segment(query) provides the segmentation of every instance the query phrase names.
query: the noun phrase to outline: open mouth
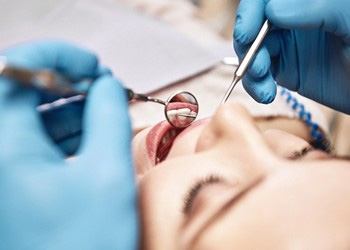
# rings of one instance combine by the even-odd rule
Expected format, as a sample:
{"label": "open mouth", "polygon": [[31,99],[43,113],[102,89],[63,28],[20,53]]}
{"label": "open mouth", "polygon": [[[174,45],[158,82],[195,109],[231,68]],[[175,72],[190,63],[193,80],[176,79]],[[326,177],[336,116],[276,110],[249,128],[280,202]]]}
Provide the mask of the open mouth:
{"label": "open mouth", "polygon": [[148,155],[154,165],[158,164],[166,159],[174,143],[175,139],[179,138],[195,128],[204,124],[206,124],[210,121],[210,118],[201,119],[191,124],[191,126],[181,129],[172,127],[167,121],[160,122],[150,130],[146,137],[146,147]]}
{"label": "open mouth", "polygon": [[165,160],[167,156],[176,137],[184,130],[172,127],[167,121],[164,121],[159,123],[149,131],[146,140],[146,144],[148,155],[154,164],[157,164]]}
{"label": "open mouth", "polygon": [[[149,131],[146,140],[146,144],[148,155],[153,163],[157,164],[165,160],[170,150],[175,139],[185,128],[176,128],[171,125],[166,121],[164,121],[159,123]],[[174,116],[180,123],[181,121],[186,122],[182,119],[188,119],[185,117],[177,117],[178,113],[183,113],[195,115],[198,110],[198,106],[188,103],[170,103],[168,106],[168,116]]]}

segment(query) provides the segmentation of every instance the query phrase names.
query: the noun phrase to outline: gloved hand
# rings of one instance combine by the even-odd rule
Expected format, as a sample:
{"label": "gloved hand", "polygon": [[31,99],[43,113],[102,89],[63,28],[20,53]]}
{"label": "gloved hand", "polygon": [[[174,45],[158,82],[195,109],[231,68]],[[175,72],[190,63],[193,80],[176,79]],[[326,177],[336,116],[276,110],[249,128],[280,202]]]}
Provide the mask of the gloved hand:
{"label": "gloved hand", "polygon": [[350,2],[346,0],[334,0],[330,1],[318,0],[241,0],[237,13],[236,25],[234,31],[235,48],[237,53],[241,58],[255,38],[266,18],[272,23],[273,27],[243,80],[243,84],[248,93],[258,102],[267,103],[271,102],[276,94],[276,86],[274,79],[281,85],[298,92],[303,95],[340,111],[350,113]]}
{"label": "gloved hand", "polygon": [[100,74],[99,65],[96,56],[86,51],[61,42],[39,42],[16,47],[5,52],[7,59],[14,64],[34,69],[47,68],[59,71],[73,79],[94,76],[98,76],[88,94],[84,112],[82,142],[76,157],[66,160],[59,149],[50,139],[43,129],[43,125],[36,110],[40,97],[36,91],[19,87],[9,80],[0,78],[0,209],[0,249],[137,249],[137,227],[136,196],[130,150],[130,125],[125,94],[118,82],[110,75]]}

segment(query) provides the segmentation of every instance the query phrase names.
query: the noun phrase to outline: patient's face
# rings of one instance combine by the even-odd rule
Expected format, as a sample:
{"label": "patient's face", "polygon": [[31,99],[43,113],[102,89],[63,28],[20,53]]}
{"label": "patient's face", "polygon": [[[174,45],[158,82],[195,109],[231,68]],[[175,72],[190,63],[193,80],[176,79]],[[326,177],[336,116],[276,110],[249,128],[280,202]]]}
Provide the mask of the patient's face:
{"label": "patient's face", "polygon": [[339,249],[348,247],[350,224],[350,204],[348,200],[350,193],[350,170],[348,161],[336,159],[320,151],[310,150],[309,144],[300,138],[280,130],[267,130],[262,132],[257,128],[256,123],[242,107],[228,104],[221,107],[211,120],[200,121],[176,135],[180,131],[173,131],[164,123],[143,131],[134,138],[134,147],[135,163],[139,181],[140,209],[142,225],[142,246],[146,249],[273,249],[298,248],[302,246],[306,249]]}

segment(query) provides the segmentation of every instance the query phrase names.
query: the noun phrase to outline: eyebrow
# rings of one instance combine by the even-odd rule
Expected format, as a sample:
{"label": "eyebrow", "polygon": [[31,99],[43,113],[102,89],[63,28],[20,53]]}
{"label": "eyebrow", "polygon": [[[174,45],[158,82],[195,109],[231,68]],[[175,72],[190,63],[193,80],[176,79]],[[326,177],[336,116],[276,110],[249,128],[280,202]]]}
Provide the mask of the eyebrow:
{"label": "eyebrow", "polygon": [[192,248],[196,242],[197,242],[201,235],[205,232],[207,228],[213,224],[219,217],[223,216],[226,212],[249,192],[257,187],[266,179],[265,176],[262,176],[256,180],[250,185],[246,188],[243,188],[242,191],[237,194],[236,194],[230,199],[215,213],[209,219],[197,233],[196,233],[191,241],[189,246],[192,246],[189,248]]}

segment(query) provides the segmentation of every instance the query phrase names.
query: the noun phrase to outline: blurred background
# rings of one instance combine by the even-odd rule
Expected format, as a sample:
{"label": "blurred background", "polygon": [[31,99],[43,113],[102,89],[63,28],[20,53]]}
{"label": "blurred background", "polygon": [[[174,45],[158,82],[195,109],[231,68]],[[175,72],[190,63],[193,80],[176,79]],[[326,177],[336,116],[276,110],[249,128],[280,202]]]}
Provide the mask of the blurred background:
{"label": "blurred background", "polygon": [[234,14],[240,0],[191,0],[194,4],[198,6],[199,10],[199,17],[203,19],[209,26],[220,34],[227,39],[231,39],[232,35],[232,28],[234,24]]}
{"label": "blurred background", "polygon": [[[86,41],[86,46],[99,43],[104,45],[99,53],[104,55],[108,64],[108,59],[114,60],[116,57],[110,53],[113,48],[117,47],[119,39],[111,32],[105,29],[100,30],[96,29],[91,33],[89,29],[101,21],[106,28],[109,23],[103,23],[113,19],[117,14],[117,12],[110,13],[108,6],[118,2],[128,6],[135,7],[145,13],[152,14],[152,16],[159,16],[161,20],[171,23],[177,22],[176,26],[180,31],[182,26],[187,26],[187,36],[195,39],[207,48],[211,47],[210,52],[218,51],[218,49],[222,44],[227,45],[229,52],[224,52],[231,55],[232,31],[235,13],[239,0],[117,0],[91,1],[73,0],[15,0],[11,1],[2,1],[2,14],[0,17],[0,47],[4,48],[18,38],[22,39],[24,34],[25,40],[32,39],[32,30],[37,30],[39,35],[45,33],[41,26],[45,26],[45,32],[53,30],[51,25],[56,25],[58,31],[67,36]],[[335,153],[342,155],[350,155],[350,142],[349,138],[350,130],[350,116],[349,116],[324,108],[326,114],[330,123],[331,133],[331,137]],[[105,2],[105,9],[98,10],[98,16],[94,15],[95,19],[85,17],[96,12],[93,8],[97,5],[103,5],[102,2]],[[72,8],[73,4],[77,8],[84,5],[82,9],[86,15],[74,16],[74,12]],[[85,25],[86,30],[79,26],[72,25],[69,18],[73,17]],[[113,65],[120,70],[125,64],[123,60],[120,65],[113,61]],[[119,25],[121,29],[126,25],[114,21],[112,26]],[[150,71],[150,75],[141,79],[151,79],[155,74]],[[217,39],[212,37],[212,33],[218,35],[222,41],[216,41]],[[169,66],[173,69],[180,67],[182,63],[178,63],[176,67]],[[141,63],[142,67],[147,66],[147,63]],[[163,12],[167,12],[166,16],[162,17]],[[215,39],[216,43],[208,44]],[[155,24],[147,26],[154,28]],[[55,5],[59,6],[53,11]],[[135,51],[137,57],[138,55],[139,51]],[[173,12],[168,8],[174,8]],[[198,33],[202,37],[196,37]],[[58,15],[63,12],[65,15]],[[67,33],[67,26],[70,33]],[[17,5],[22,7],[12,7]],[[204,30],[203,27],[211,31]],[[101,36],[99,32],[104,32]],[[150,20],[151,23],[156,20]],[[183,40],[186,45],[187,41]],[[200,62],[205,60],[199,59]],[[123,10],[122,14],[126,14]],[[127,27],[129,31],[131,27]]]}
{"label": "blurred background", "polygon": [[[202,19],[214,30],[221,35],[224,39],[232,39],[232,26],[234,23],[234,14],[238,4],[240,0],[192,0],[190,1],[198,7],[198,17]],[[350,116],[337,112],[331,110],[325,107],[324,110],[330,122],[331,133],[331,137],[335,152],[340,155],[350,155]]]}

